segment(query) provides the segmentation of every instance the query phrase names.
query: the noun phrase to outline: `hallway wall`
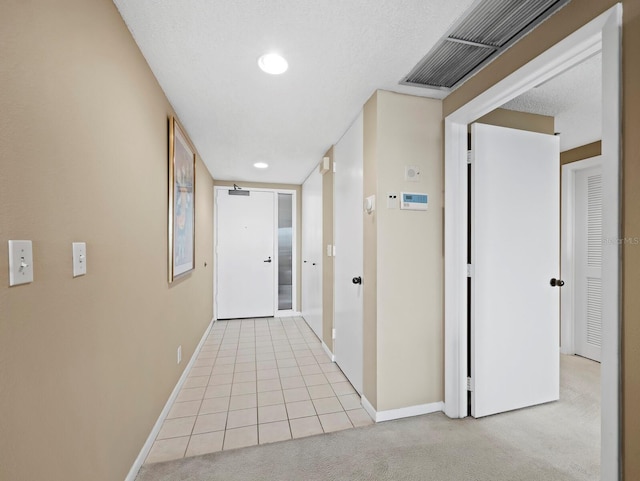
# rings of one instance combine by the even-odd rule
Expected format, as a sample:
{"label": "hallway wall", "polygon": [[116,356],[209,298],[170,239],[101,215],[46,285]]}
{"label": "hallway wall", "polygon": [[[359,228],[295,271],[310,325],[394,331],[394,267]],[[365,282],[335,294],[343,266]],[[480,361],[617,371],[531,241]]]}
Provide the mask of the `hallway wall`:
{"label": "hallway wall", "polygon": [[[111,0],[5,0],[0,17],[0,151],[2,170],[0,181],[0,361],[0,480],[76,480],[111,481],[124,479],[212,317],[212,179],[198,158],[196,184],[196,271],[169,286],[167,280],[167,242],[168,120],[172,109]],[[33,240],[35,283],[8,288],[7,239]],[[72,279],[71,241],[87,241],[88,275]],[[183,362],[176,364],[176,349],[182,344]]]}
{"label": "hallway wall", "polygon": [[[444,396],[444,366],[442,282],[443,272],[443,152],[442,101],[378,90],[364,106],[364,197],[376,194],[376,209],[371,216],[363,212],[364,230],[364,280],[363,284],[364,322],[364,395],[377,412],[441,402]],[[399,194],[403,191],[427,193],[429,197],[428,212],[419,212],[387,208],[387,193]],[[404,166],[417,166],[422,172],[417,182],[404,181]]]}

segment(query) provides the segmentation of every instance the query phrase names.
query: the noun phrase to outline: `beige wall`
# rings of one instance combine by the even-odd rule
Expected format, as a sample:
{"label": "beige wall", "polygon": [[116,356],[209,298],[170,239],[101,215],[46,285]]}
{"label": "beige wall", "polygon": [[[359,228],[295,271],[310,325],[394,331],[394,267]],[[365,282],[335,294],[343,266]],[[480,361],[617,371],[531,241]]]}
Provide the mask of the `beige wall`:
{"label": "beige wall", "polygon": [[[640,128],[640,2],[636,0],[623,0],[623,27],[622,62],[623,73],[622,96],[623,108],[622,131],[623,192],[622,209],[622,237],[627,238],[640,238],[640,210],[636,208],[640,203],[640,190],[637,185],[640,174],[640,136],[636,135]],[[640,392],[640,351],[637,347],[640,342],[640,298],[637,294],[640,290],[640,246],[626,243],[623,247],[622,272],[622,361],[623,473],[626,480],[640,479],[640,415],[635,408]],[[581,0],[570,3],[480,72],[469,80],[444,101],[444,116],[454,111],[589,21],[615,4],[616,0]]]}
{"label": "beige wall", "polygon": [[[332,332],[334,320],[334,258],[327,256],[326,249],[328,245],[333,245],[334,239],[333,206],[334,186],[334,176],[332,168],[327,172],[322,175],[322,210],[323,214],[322,227],[323,231],[322,235],[323,249],[323,274],[322,278],[323,298],[322,314],[323,320],[323,341],[330,351],[333,352],[333,345]],[[333,146],[325,153],[324,157],[329,157],[331,167],[333,164]]]}
{"label": "beige wall", "polygon": [[[365,130],[369,135],[375,124],[375,148],[371,147],[371,139],[365,138],[365,195],[370,195],[375,177],[377,204],[375,219],[365,219],[365,270],[368,282],[370,269],[377,269],[376,311],[374,319],[365,319],[365,351],[367,369],[371,369],[371,353],[376,352],[375,395],[368,391],[373,385],[370,372],[365,373],[366,384],[365,395],[377,411],[381,411],[442,401],[444,376],[442,283],[443,271],[442,242],[443,210],[442,129],[442,101],[378,91],[375,99],[370,100],[365,109]],[[429,210],[425,212],[394,210],[386,208],[386,193],[398,193],[404,191],[429,193]],[[408,165],[418,166],[421,170],[420,182],[405,182],[404,167]],[[370,317],[374,293],[366,291],[365,310]],[[372,250],[376,250],[375,267],[370,265]],[[371,117],[374,106],[376,113],[375,122]],[[370,331],[375,323],[375,337]],[[375,238],[369,237],[375,229]],[[375,348],[370,345],[375,338]]]}
{"label": "beige wall", "polygon": [[[111,0],[36,0],[28,2],[4,1],[0,18],[0,89],[2,173],[0,183],[0,367],[0,480],[78,480],[111,481],[124,479],[212,317],[212,181],[202,162],[198,159],[196,198],[196,271],[169,287],[167,280],[167,242],[168,118],[173,112]],[[10,238],[33,240],[35,281],[28,285],[8,288],[7,242]],[[88,275],[72,279],[71,241],[87,241]],[[183,364],[176,365],[176,348],[183,347]]]}
{"label": "beige wall", "polygon": [[560,157],[560,161],[561,165],[585,159],[596,156],[601,155],[601,141],[591,143],[576,148],[561,152]]}
{"label": "beige wall", "polygon": [[269,183],[263,183],[236,181],[229,181],[213,180],[213,186],[224,186],[233,187],[234,183],[243,188],[294,190],[296,194],[296,261],[297,265],[296,269],[297,283],[296,289],[297,303],[297,310],[301,311],[302,287],[302,242],[301,238],[302,234],[302,194],[301,185]]}
{"label": "beige wall", "polygon": [[492,125],[548,134],[554,135],[554,125],[555,121],[554,117],[510,110],[499,108],[478,119],[476,122],[485,124]]}

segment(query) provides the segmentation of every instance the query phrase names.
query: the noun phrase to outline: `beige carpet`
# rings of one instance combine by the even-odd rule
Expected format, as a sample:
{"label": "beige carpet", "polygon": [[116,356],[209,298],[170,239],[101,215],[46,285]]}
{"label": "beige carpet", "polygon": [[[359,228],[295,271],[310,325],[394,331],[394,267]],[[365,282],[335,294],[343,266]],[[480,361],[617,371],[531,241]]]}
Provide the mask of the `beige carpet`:
{"label": "beige carpet", "polygon": [[452,420],[440,413],[381,423],[372,426],[277,443],[143,466],[138,481],[248,481],[257,480],[280,481],[393,481],[455,481],[584,480],[594,481],[599,479],[600,451],[600,364],[577,357],[562,356],[561,401],[477,420],[472,419]]}

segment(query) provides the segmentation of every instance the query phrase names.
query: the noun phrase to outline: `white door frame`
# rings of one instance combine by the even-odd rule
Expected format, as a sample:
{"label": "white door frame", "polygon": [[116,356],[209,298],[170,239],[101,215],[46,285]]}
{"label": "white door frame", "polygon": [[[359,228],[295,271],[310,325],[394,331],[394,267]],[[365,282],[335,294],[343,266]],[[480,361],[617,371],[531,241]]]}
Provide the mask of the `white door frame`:
{"label": "white door frame", "polygon": [[[242,190],[253,192],[268,192],[288,194],[292,194],[292,311],[280,311],[277,309],[278,303],[278,206],[278,196],[274,194],[274,261],[275,265],[274,272],[275,290],[274,316],[286,315],[294,315],[298,313],[297,285],[298,285],[297,272],[297,190],[261,188],[251,187],[242,187]],[[217,310],[216,308],[217,302],[218,268],[217,255],[217,236],[218,230],[217,199],[218,191],[227,191],[234,188],[231,186],[214,186],[213,206],[214,226],[213,259],[214,259],[213,274],[214,283],[213,290],[213,318],[217,321]]]}
{"label": "white door frame", "polygon": [[603,176],[603,313],[601,436],[601,479],[608,481],[620,479],[620,265],[620,249],[617,241],[620,237],[620,206],[621,44],[622,4],[617,4],[445,118],[445,413],[452,418],[465,417],[467,412],[467,143],[467,125],[510,100],[581,62],[602,50],[603,94],[602,140]]}
{"label": "white door frame", "polygon": [[575,247],[575,182],[577,172],[594,167],[600,166],[603,158],[599,155],[590,158],[562,165],[562,219],[561,230],[562,234],[561,259],[561,278],[568,282],[561,290],[561,353],[575,355],[575,318],[574,314],[575,286],[575,261],[574,257]]}

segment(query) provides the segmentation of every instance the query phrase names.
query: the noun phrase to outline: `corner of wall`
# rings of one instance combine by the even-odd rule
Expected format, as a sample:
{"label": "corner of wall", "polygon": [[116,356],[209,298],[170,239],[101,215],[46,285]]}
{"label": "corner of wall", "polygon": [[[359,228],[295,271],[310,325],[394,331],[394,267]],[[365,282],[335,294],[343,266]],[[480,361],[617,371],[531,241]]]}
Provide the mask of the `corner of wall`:
{"label": "corner of wall", "polygon": [[[363,277],[366,281],[363,285],[363,392],[364,396],[375,410],[377,405],[377,290],[377,209],[370,215],[363,213]],[[378,92],[376,91],[366,103],[363,110],[363,197],[377,195],[377,148],[378,114]],[[378,210],[381,199],[377,198]]]}

